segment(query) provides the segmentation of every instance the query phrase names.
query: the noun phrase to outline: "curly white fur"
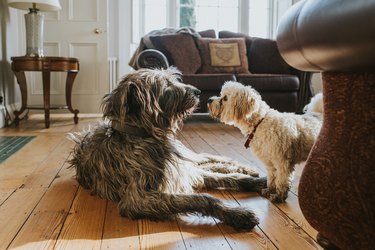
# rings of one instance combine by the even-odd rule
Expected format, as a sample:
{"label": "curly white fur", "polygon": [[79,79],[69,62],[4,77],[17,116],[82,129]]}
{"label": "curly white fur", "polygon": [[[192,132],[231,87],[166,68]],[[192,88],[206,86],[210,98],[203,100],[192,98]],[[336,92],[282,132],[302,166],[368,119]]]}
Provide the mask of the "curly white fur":
{"label": "curly white fur", "polygon": [[[268,175],[267,183],[268,187],[262,191],[263,195],[276,202],[284,202],[287,197],[290,185],[290,181],[295,165],[306,160],[311,149],[319,133],[322,122],[322,95],[318,94],[306,108],[306,114],[302,115],[298,115],[293,113],[281,113],[269,107],[266,102],[262,101],[260,94],[249,86],[244,86],[237,82],[231,81],[225,83],[221,91],[220,97],[210,97],[208,104],[210,115],[218,119],[222,122],[239,128],[244,136],[249,136],[252,132],[254,135],[250,143],[250,149],[266,166]],[[254,133],[254,127],[259,124],[256,128]]]}

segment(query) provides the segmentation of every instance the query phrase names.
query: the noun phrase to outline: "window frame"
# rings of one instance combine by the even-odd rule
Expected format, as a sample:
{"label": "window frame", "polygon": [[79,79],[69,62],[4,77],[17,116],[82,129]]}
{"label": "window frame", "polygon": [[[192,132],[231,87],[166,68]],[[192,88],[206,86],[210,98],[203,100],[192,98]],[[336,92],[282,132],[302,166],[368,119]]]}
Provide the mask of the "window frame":
{"label": "window frame", "polygon": [[[134,28],[133,17],[134,13],[132,13],[134,1],[145,1],[143,0],[118,0],[118,7],[117,18],[120,25],[118,27],[118,41],[116,41],[117,51],[119,59],[119,75],[125,74],[132,70],[128,63],[129,60],[139,45],[140,37],[133,37],[133,32]],[[264,0],[269,2],[269,26],[268,37],[274,39],[278,22],[285,11],[291,6],[300,0]],[[179,21],[179,15],[177,15],[179,8],[179,0],[167,0],[168,9],[167,25],[174,28],[178,27]],[[242,10],[239,15],[239,32],[246,34],[249,34],[249,23],[244,10],[246,10],[250,0],[239,0],[239,9]],[[140,27],[144,25],[142,20],[140,20],[138,31],[140,36],[144,33]],[[142,19],[142,13],[138,13],[140,19]]]}
{"label": "window frame", "polygon": [[[237,20],[238,27],[238,31],[245,34],[249,34],[250,29],[249,22],[249,14],[250,0],[236,0],[239,2],[238,15],[238,22]],[[175,28],[179,28],[179,24],[180,22],[179,18],[180,4],[180,0],[167,0],[166,12],[167,14],[167,27]],[[274,21],[278,18],[273,17],[278,14],[275,10],[275,6],[276,8],[278,0],[264,0],[268,2],[268,23],[267,38],[272,38],[276,29],[277,22]],[[140,25],[139,29],[139,34],[145,34],[145,26],[144,9],[145,0],[131,0],[132,6],[134,1],[139,1],[140,9],[139,7],[140,12],[138,15],[140,20],[138,20]],[[140,38],[133,38],[133,29],[135,28],[132,24],[131,41],[136,41]]]}

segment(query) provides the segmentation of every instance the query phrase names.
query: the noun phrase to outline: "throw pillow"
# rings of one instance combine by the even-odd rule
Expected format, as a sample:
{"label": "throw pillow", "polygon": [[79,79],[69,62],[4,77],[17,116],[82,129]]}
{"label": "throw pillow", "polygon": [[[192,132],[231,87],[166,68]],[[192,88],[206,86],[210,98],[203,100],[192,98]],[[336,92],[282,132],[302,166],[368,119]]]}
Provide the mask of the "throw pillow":
{"label": "throw pillow", "polygon": [[275,40],[261,38],[255,37],[251,37],[245,34],[241,33],[237,33],[229,31],[219,31],[219,38],[244,37],[246,42],[247,52],[247,56],[249,59],[249,69],[252,73],[257,74],[262,74],[266,73],[271,74],[291,74],[291,67],[284,61],[279,52]]}
{"label": "throw pillow", "polygon": [[245,38],[246,47],[247,53],[247,55],[249,59],[249,69],[251,69],[252,71],[251,65],[251,61],[252,57],[248,56],[250,55],[251,47],[253,39],[253,38],[245,34],[241,33],[234,32],[228,31],[220,31],[218,34],[218,38],[228,38],[241,37]]}
{"label": "throw pillow", "polygon": [[197,49],[192,35],[179,33],[180,34],[172,34],[156,36],[151,36],[150,39],[155,49],[160,51],[168,58],[169,64],[174,66],[178,68],[182,73],[189,74],[193,74],[197,72],[201,65],[201,60],[198,49]]}
{"label": "throw pillow", "polygon": [[207,29],[209,30],[200,31],[198,32],[201,37],[216,38],[216,33],[214,29]]}
{"label": "throw pillow", "polygon": [[246,52],[246,48],[245,39],[243,38],[214,39],[210,38],[198,38],[197,43],[200,53],[202,64],[201,73],[232,73],[236,74],[241,73],[250,73],[248,69],[248,62]]}

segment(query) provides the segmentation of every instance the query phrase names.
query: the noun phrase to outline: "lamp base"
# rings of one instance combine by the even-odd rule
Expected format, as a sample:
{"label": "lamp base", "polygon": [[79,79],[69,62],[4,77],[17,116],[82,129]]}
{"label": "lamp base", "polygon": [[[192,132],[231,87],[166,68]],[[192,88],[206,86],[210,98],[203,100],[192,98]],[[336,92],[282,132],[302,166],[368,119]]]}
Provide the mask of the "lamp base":
{"label": "lamp base", "polygon": [[29,13],[25,14],[26,34],[26,56],[33,57],[44,57],[43,48],[43,29],[44,15],[40,14],[37,10],[38,9],[30,9]]}

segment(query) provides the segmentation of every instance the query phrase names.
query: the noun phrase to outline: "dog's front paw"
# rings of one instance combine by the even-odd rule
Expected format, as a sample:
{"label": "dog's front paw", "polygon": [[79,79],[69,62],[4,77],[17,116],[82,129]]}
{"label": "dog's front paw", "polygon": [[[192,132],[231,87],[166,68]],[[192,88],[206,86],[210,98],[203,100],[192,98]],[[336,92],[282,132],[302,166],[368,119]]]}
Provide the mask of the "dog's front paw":
{"label": "dog's front paw", "polygon": [[238,182],[241,189],[245,191],[255,192],[259,192],[266,187],[267,187],[267,177],[253,178],[255,177],[248,177],[244,178],[238,179]]}
{"label": "dog's front paw", "polygon": [[261,190],[261,195],[266,198],[270,198],[269,197],[271,193],[271,192],[270,188],[265,188]]}
{"label": "dog's front paw", "polygon": [[254,177],[259,177],[259,172],[258,172],[255,170],[247,166],[241,165],[242,166],[238,166],[237,172],[240,173]]}
{"label": "dog's front paw", "polygon": [[236,230],[239,231],[246,231],[250,230],[259,224],[259,220],[255,214],[252,211],[243,209],[244,208],[233,208],[224,213],[223,223],[232,227]]}
{"label": "dog's front paw", "polygon": [[288,193],[284,194],[280,194],[274,193],[275,194],[271,194],[269,195],[269,199],[271,202],[278,203],[284,203],[286,200],[288,196]]}

